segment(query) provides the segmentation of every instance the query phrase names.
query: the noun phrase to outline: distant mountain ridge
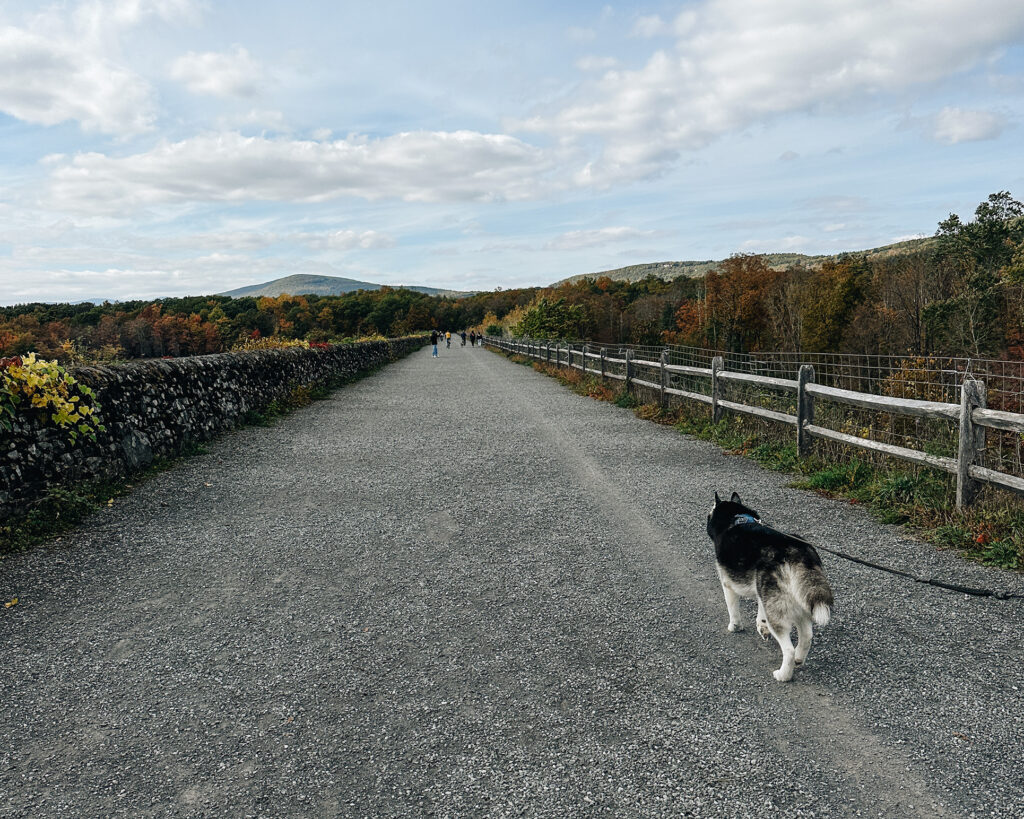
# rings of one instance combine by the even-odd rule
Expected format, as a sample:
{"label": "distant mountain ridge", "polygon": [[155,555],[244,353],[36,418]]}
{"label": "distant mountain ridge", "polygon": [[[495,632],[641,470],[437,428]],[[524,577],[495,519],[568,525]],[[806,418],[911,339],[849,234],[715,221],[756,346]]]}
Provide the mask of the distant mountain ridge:
{"label": "distant mountain ridge", "polygon": [[277,297],[286,293],[290,295],[317,295],[322,296],[339,295],[360,290],[374,291],[387,287],[407,289],[433,296],[460,296],[469,294],[463,292],[422,286],[384,285],[341,277],[305,274],[294,274],[267,282],[241,287],[218,294],[234,298],[249,297]]}
{"label": "distant mountain ridge", "polygon": [[[617,281],[638,281],[652,275],[665,280],[670,280],[684,275],[694,277],[701,276],[719,267],[724,260],[706,260],[702,261],[670,261],[632,265],[607,271],[574,275],[558,281],[554,285],[604,277]],[[794,253],[756,254],[764,258],[769,268],[781,270],[797,264],[813,268],[820,267],[825,261],[836,260],[842,256],[862,256],[873,259],[910,253],[926,249],[937,241],[933,236],[903,241],[876,248],[860,251],[852,251],[839,254],[809,255]]]}

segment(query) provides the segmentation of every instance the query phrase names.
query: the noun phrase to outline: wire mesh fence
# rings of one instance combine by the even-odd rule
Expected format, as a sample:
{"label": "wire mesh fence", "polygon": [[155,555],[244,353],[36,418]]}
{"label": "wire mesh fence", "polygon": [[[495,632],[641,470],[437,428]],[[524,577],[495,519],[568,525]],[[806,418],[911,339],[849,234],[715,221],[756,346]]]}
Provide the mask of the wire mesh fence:
{"label": "wire mesh fence", "polygon": [[[654,384],[660,384],[660,361],[664,352],[667,364],[710,371],[714,357],[722,357],[727,371],[796,381],[801,365],[813,365],[815,384],[875,395],[959,405],[961,385],[968,375],[985,383],[988,408],[1024,414],[1024,362],[992,359],[939,356],[905,356],[794,352],[739,353],[684,346],[607,345],[579,342],[529,341],[540,349],[551,349],[551,362],[555,361],[557,346],[563,364],[571,357],[578,368],[585,347],[589,354],[586,369],[624,381],[626,351],[630,351],[632,377]],[[957,423],[868,409],[863,410],[829,401],[816,402],[816,423],[855,437],[922,451],[930,455],[951,456],[957,448]],[[989,428],[979,463],[984,467],[1024,478],[1024,435]],[[794,392],[726,380],[722,385],[722,399],[793,415],[796,410]],[[682,372],[667,372],[667,387],[709,397],[712,380],[706,375]]]}

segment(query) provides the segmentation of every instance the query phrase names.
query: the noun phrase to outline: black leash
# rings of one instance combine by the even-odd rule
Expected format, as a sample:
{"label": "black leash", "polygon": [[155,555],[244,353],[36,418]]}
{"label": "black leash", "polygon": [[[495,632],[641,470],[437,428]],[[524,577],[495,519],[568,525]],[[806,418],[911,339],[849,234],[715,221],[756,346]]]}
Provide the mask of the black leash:
{"label": "black leash", "polygon": [[916,582],[978,597],[990,597],[1001,600],[1018,599],[1024,599],[1024,594],[977,588],[946,583],[930,578],[922,578],[910,573],[888,567],[821,546],[812,544],[816,548],[838,557],[892,574],[907,578]]}
{"label": "black leash", "polygon": [[[1001,600],[1024,599],[1024,594],[978,588],[946,583],[930,578],[923,578],[907,572],[882,565],[838,551],[812,543],[801,536],[793,533],[782,533],[806,543],[814,548],[853,562],[888,573],[910,579],[916,582],[969,595],[981,597],[989,597]],[[760,520],[749,514],[737,515],[731,526],[765,525]]]}

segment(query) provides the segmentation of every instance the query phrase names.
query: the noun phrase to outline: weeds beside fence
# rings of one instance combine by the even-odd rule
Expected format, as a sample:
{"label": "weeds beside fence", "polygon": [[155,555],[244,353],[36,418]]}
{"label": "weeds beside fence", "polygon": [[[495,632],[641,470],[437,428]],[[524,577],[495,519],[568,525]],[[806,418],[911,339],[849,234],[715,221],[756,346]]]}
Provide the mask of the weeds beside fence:
{"label": "weeds beside fence", "polygon": [[800,453],[806,455],[817,440],[867,450],[875,456],[894,457],[957,476],[957,506],[971,504],[982,482],[1024,494],[1024,467],[1022,463],[1024,363],[952,358],[910,358],[782,353],[739,355],[685,347],[603,346],[543,340],[487,338],[492,346],[624,383],[628,390],[648,391],[662,404],[675,398],[708,404],[716,422],[723,412],[738,412],[794,427]]}

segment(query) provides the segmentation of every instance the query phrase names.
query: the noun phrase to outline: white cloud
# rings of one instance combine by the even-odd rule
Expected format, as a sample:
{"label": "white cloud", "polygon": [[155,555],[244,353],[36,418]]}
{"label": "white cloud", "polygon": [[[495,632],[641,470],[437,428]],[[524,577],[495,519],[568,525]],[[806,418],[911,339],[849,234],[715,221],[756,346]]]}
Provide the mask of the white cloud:
{"label": "white cloud", "polygon": [[238,115],[230,115],[217,118],[218,125],[221,130],[232,130],[239,129],[243,130],[256,129],[264,131],[270,131],[280,134],[290,132],[291,128],[287,122],[283,113],[277,110],[261,109],[253,108],[244,114]]}
{"label": "white cloud", "polygon": [[569,27],[567,31],[568,38],[575,42],[588,42],[593,41],[596,37],[596,32],[593,28],[579,27]]}
{"label": "white cloud", "polygon": [[343,229],[320,234],[307,233],[303,234],[296,234],[294,238],[312,249],[346,250],[359,249],[384,249],[394,247],[396,243],[392,236],[371,230],[359,231],[348,229]]}
{"label": "white cloud", "polygon": [[412,202],[514,200],[532,198],[550,187],[544,176],[553,168],[552,158],[542,151],[510,136],[461,131],[453,132],[407,132],[376,140],[358,136],[331,142],[246,137],[234,132],[206,134],[174,143],[162,142],[148,152],[118,158],[99,153],[81,153],[52,169],[47,192],[53,207],[75,211],[121,213],[141,207],[177,203],[262,200],[266,201],[317,202],[350,195],[372,200],[394,198]]}
{"label": "white cloud", "polygon": [[71,120],[79,121],[84,129],[114,134],[132,134],[150,130],[155,116],[155,105],[150,87],[141,77],[70,38],[47,37],[21,28],[0,26],[0,110],[23,121],[51,126]]}
{"label": "white cloud", "polygon": [[[641,69],[608,72],[585,86],[556,109],[516,124],[521,129],[552,134],[564,143],[588,144],[594,136],[603,139],[603,151],[578,175],[578,182],[599,186],[656,175],[677,159],[680,151],[701,149],[722,136],[789,113],[816,110],[854,101],[879,101],[928,83],[939,81],[996,58],[1002,49],[1024,33],[1024,4],[1013,0],[977,0],[969,5],[957,0],[837,0],[812,4],[799,0],[752,3],[747,0],[708,0],[672,22],[678,39],[674,49],[656,51]],[[967,132],[985,132],[979,125]],[[654,21],[643,24],[653,31]]]}
{"label": "white cloud", "polygon": [[619,61],[615,58],[611,57],[585,56],[577,60],[575,64],[579,70],[588,72],[608,70],[617,66]]}
{"label": "white cloud", "polygon": [[800,157],[800,154],[791,150],[787,150],[782,154],[778,157],[779,161],[788,162],[794,161]]}
{"label": "white cloud", "polygon": [[570,231],[559,236],[545,244],[544,249],[551,250],[574,250],[595,247],[611,243],[639,239],[647,239],[657,236],[659,232],[652,230],[643,230],[627,227],[618,226],[598,229]]}
{"label": "white cloud", "polygon": [[176,59],[171,67],[170,77],[183,83],[192,93],[224,97],[251,97],[259,92],[263,83],[263,70],[257,61],[253,59],[245,48],[236,45],[231,53],[206,52],[202,53],[189,52]]}
{"label": "white cloud", "polygon": [[149,83],[121,59],[120,43],[130,29],[153,17],[169,22],[178,20],[195,21],[200,13],[194,0],[82,0],[76,4],[55,4],[27,17],[21,25],[12,24],[10,15],[0,26],[0,111],[27,122],[49,126],[76,120],[85,130],[127,136],[151,130],[156,114],[155,95]]}
{"label": "white cloud", "polygon": [[671,27],[658,15],[640,16],[634,24],[632,31],[633,36],[648,38],[671,33]]}
{"label": "white cloud", "polygon": [[999,136],[1006,126],[1007,122],[1005,117],[997,113],[977,110],[969,110],[953,107],[945,107],[935,115],[931,123],[931,135],[935,140],[948,144],[995,139]]}
{"label": "white cloud", "polygon": [[741,243],[741,250],[748,252],[770,253],[777,252],[798,252],[803,251],[809,246],[811,239],[797,234],[771,239],[750,239]]}

